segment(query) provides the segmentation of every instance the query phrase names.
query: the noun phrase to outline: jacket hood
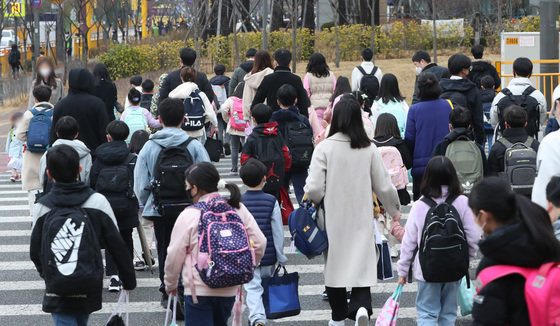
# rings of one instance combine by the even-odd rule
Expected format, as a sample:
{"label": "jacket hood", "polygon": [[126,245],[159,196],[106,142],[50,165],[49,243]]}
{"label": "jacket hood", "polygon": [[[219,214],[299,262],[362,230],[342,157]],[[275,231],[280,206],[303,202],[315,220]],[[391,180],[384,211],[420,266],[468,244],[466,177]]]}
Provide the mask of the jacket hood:
{"label": "jacket hood", "polygon": [[391,136],[382,136],[374,138],[374,142],[376,145],[377,146],[395,146],[399,145],[403,143],[403,140],[401,139],[395,138]]}
{"label": "jacket hood", "polygon": [[253,128],[253,132],[254,132],[261,135],[270,136],[276,136],[278,133],[278,123],[276,122],[268,122],[270,123],[260,124]]}
{"label": "jacket hood", "polygon": [[81,159],[91,153],[88,147],[81,141],[77,139],[73,140],[59,139],[54,142],[52,146],[63,145],[67,145],[71,147],[76,150],[79,155],[80,159]]}
{"label": "jacket hood", "polygon": [[245,71],[247,73],[248,73],[252,70],[254,63],[253,59],[248,61],[246,61],[240,64],[239,67]]}
{"label": "jacket hood", "polygon": [[249,73],[245,75],[244,80],[245,80],[245,84],[251,87],[256,89],[261,83],[263,78],[267,75],[273,72],[273,70],[272,69],[267,67],[263,70],[253,74]]}
{"label": "jacket hood", "polygon": [[229,81],[231,78],[227,76],[223,75],[219,75],[215,76],[210,79],[210,83],[213,85],[222,85]]}
{"label": "jacket hood", "polygon": [[429,63],[429,64],[425,66],[422,70],[422,72],[430,71],[430,70],[434,68],[439,67],[436,63]]}
{"label": "jacket hood", "polygon": [[474,61],[473,61],[471,65],[471,72],[485,72],[493,68],[493,66],[490,60],[484,59],[479,59]]}
{"label": "jacket hood", "polygon": [[440,82],[441,87],[443,91],[451,91],[466,92],[474,88],[476,88],[476,86],[473,82],[466,78],[458,79],[453,79],[443,78]]}
{"label": "jacket hood", "polygon": [[521,87],[525,88],[529,86],[533,86],[533,85],[530,79],[523,77],[518,77],[511,79],[508,85],[508,88],[515,87]]}
{"label": "jacket hood", "polygon": [[503,137],[512,138],[518,138],[527,137],[528,135],[526,130],[524,129],[526,128],[507,128],[502,131]]}
{"label": "jacket hood", "polygon": [[451,142],[455,140],[461,136],[465,136],[472,140],[471,132],[468,130],[464,128],[455,128],[444,138],[449,142]]}
{"label": "jacket hood", "polygon": [[299,116],[299,111],[297,107],[293,106],[288,109],[281,109],[277,111],[273,112],[272,117],[273,120],[278,121],[290,121],[298,118]]}
{"label": "jacket hood", "polygon": [[72,206],[79,206],[85,202],[94,192],[89,185],[82,182],[66,183],[55,182],[52,189],[44,198],[40,199],[40,202],[46,201],[50,201],[54,206],[61,206],[65,207]]}
{"label": "jacket hood", "polygon": [[480,91],[480,99],[482,103],[491,102],[492,102],[496,94],[494,89],[485,89]]}
{"label": "jacket hood", "polygon": [[183,99],[188,97],[195,90],[199,89],[197,84],[192,82],[186,82],[181,84],[174,89],[169,93],[169,97]]}
{"label": "jacket hood", "polygon": [[75,68],[70,71],[68,79],[69,86],[69,90],[73,92],[84,92],[89,93],[93,86],[94,82],[94,78],[92,74],[87,69],[81,68]]}
{"label": "jacket hood", "polygon": [[48,109],[54,109],[54,105],[48,102],[38,102],[40,103],[36,103],[32,108],[43,109],[41,110]]}
{"label": "jacket hood", "polygon": [[154,141],[157,144],[163,147],[177,146],[184,142],[188,140],[189,136],[182,129],[178,128],[167,127],[155,133],[150,136],[150,140]]}
{"label": "jacket hood", "polygon": [[112,141],[101,145],[96,149],[95,154],[95,158],[108,165],[116,165],[122,163],[127,158],[130,153],[126,144],[124,141]]}

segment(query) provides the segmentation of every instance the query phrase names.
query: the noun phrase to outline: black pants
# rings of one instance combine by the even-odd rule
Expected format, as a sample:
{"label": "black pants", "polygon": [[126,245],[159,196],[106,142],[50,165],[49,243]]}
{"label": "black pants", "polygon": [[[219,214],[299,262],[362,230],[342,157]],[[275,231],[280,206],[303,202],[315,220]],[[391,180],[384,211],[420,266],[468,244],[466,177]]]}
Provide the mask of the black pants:
{"label": "black pants", "polygon": [[[158,263],[160,283],[160,289],[159,289],[162,294],[166,295],[165,288],[164,280],[165,270],[164,272],[167,253],[167,247],[169,246],[170,240],[171,235],[176,218],[157,217],[153,219],[154,223],[154,232],[156,239],[157,245]],[[184,291],[182,282],[179,280],[178,288],[178,292],[182,298]]]}
{"label": "black pants", "polygon": [[413,200],[415,201],[419,199],[421,197],[420,188],[423,177],[423,173],[422,175],[413,175]]}
{"label": "black pants", "polygon": [[352,288],[350,302],[349,304],[347,303],[346,288],[336,288],[326,287],[329,302],[332,311],[331,318],[334,321],[341,321],[348,318],[354,320],[357,311],[361,306],[367,309],[369,316],[372,316],[372,304],[371,300],[370,287]]}
{"label": "black pants", "polygon": [[[133,257],[133,242],[132,233],[133,229],[124,229],[119,231],[121,236],[125,243],[127,248],[126,248],[129,252],[131,257]],[[111,254],[106,250],[106,276],[118,275],[118,270],[114,260]]]}

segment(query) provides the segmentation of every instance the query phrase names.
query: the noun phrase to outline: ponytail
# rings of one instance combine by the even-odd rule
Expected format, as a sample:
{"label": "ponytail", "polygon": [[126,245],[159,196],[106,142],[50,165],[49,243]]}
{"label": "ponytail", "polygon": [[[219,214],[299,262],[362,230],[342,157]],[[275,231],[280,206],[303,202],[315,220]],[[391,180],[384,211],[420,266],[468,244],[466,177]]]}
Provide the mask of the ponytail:
{"label": "ponytail", "polygon": [[185,173],[187,182],[192,185],[196,185],[201,190],[207,193],[211,193],[216,192],[220,189],[225,188],[230,192],[230,197],[228,201],[228,204],[235,208],[240,209],[241,193],[237,185],[233,184],[224,184],[223,180],[221,180],[218,172],[215,166],[208,162],[202,162],[188,168]]}
{"label": "ponytail", "polygon": [[229,183],[225,185],[225,187],[230,193],[230,197],[228,201],[228,204],[235,208],[239,209],[240,208],[241,194],[239,187],[237,185]]}

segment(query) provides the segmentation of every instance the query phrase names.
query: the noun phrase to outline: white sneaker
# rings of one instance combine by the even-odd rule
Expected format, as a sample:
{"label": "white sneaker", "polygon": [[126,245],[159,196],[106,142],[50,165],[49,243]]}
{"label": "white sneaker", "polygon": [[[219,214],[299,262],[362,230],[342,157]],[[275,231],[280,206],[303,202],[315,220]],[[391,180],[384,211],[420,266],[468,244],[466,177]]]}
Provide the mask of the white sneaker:
{"label": "white sneaker", "polygon": [[356,314],[356,319],[355,317],[356,323],[355,321],[355,326],[368,326],[369,322],[369,317],[368,312],[364,307],[360,307],[362,308],[359,308]]}
{"label": "white sneaker", "polygon": [[345,325],[345,321],[336,321],[330,320],[328,324],[328,326],[343,326]]}

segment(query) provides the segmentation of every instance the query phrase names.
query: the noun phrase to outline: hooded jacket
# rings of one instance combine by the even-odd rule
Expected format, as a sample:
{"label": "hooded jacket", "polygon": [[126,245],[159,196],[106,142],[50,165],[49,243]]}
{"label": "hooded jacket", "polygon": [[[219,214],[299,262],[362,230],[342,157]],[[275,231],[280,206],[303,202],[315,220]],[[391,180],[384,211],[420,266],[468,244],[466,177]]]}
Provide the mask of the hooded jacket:
{"label": "hooded jacket", "polygon": [[[190,96],[192,92],[199,89],[196,83],[189,82],[185,82],[177,86],[174,90],[169,93],[169,98],[179,99],[183,100]],[[210,99],[213,99],[213,97],[207,97],[206,93],[201,91],[199,95],[203,102],[206,118],[205,123],[209,122],[217,127],[218,125],[216,112],[215,112]],[[185,131],[189,136],[197,138],[202,136],[204,132],[204,128],[194,131]]]}
{"label": "hooded jacket", "polygon": [[[89,184],[90,180],[90,174],[92,167],[92,157],[88,148],[82,141],[75,139],[73,140],[59,139],[50,147],[54,147],[60,145],[67,145],[73,148],[78,153],[80,160],[80,164],[82,168],[80,175],[80,181]],[[43,186],[44,182],[46,167],[46,151],[42,156],[40,160],[39,177],[41,186]]]}
{"label": "hooded jacket", "polygon": [[291,166],[291,159],[288,148],[285,144],[283,139],[278,132],[278,122],[269,122],[271,123],[260,124],[253,128],[253,132],[248,136],[242,150],[241,161],[242,166],[250,157],[257,158],[258,149],[259,143],[262,143],[262,148],[268,148],[268,142],[273,142],[277,147],[283,151],[285,163],[285,170],[288,171]]}
{"label": "hooded jacket", "polygon": [[230,80],[228,94],[232,94],[239,83],[244,80],[245,75],[251,71],[253,67],[254,62],[253,60],[249,60],[240,64],[235,70],[232,75]]}
{"label": "hooded jacket", "polygon": [[450,99],[454,105],[460,105],[470,110],[471,114],[471,124],[475,141],[481,146],[484,142],[485,137],[484,128],[484,124],[482,104],[480,100],[479,94],[475,84],[468,79],[464,78],[457,79],[453,78],[445,78],[440,81],[440,85],[442,89],[441,99]]}
{"label": "hooded jacket", "polygon": [[[132,178],[131,182],[133,187],[134,183],[133,173],[136,160],[136,156],[130,153],[126,143],[123,141],[111,141],[98,147],[95,152],[95,160],[93,163],[91,171],[90,184],[92,189],[96,189],[99,174],[102,169],[126,164],[129,171],[129,177]],[[128,208],[126,211],[120,212],[113,210],[118,224],[119,230],[130,229],[138,226],[138,200],[135,198],[128,198]],[[125,197],[127,194],[106,194],[106,196],[120,196],[119,198]]]}
{"label": "hooded jacket", "polygon": [[216,75],[210,79],[210,84],[213,85],[217,85],[222,86],[222,84],[225,88],[227,96],[229,97],[229,88],[229,84],[231,80],[230,77],[223,75]]}
{"label": "hooded jacket", "polygon": [[537,175],[533,187],[532,196],[531,200],[544,208],[547,209],[546,192],[546,188],[551,178],[556,175],[560,174],[560,146],[557,145],[560,143],[560,131],[555,131],[544,137],[539,147],[539,151],[537,153]]}
{"label": "hooded jacket", "polygon": [[[498,140],[493,144],[488,157],[488,169],[489,175],[497,175],[501,172],[504,172],[504,161],[506,146]],[[503,131],[502,136],[513,144],[520,143],[524,143],[527,141],[528,135],[524,128],[508,128]],[[538,153],[539,146],[539,142],[534,138],[531,144],[531,148]]]}
{"label": "hooded jacket", "polygon": [[495,87],[495,89],[499,89],[501,84],[501,79],[496,69],[490,60],[482,59],[477,59],[472,62],[471,66],[471,70],[468,76],[468,79],[475,83],[476,87],[480,89],[481,87],[481,78],[487,75],[493,78]]}
{"label": "hooded jacket", "polygon": [[[447,148],[450,144],[459,138],[459,137],[464,136],[468,137],[468,139],[473,140],[472,132],[464,128],[455,128],[446,136],[445,136],[444,140],[437,145],[433,151],[432,156],[445,156]],[[483,146],[477,145],[480,151],[482,159],[483,172],[485,176],[488,174],[487,160],[486,156]]]}
{"label": "hooded jacket", "polygon": [[[244,120],[250,121],[251,117],[251,113],[252,103],[256,93],[261,83],[265,76],[273,73],[272,69],[268,67],[256,73],[247,73],[244,77],[245,85],[243,91],[243,112]],[[267,104],[266,100],[264,103]]]}
{"label": "hooded jacket", "polygon": [[[167,127],[151,135],[150,138],[139,153],[134,171],[134,191],[139,202],[144,208],[142,216],[152,220],[161,217],[153,205],[153,196],[151,190],[151,182],[154,177],[155,165],[161,149],[171,146],[177,146],[187,141],[189,137],[183,130],[179,128]],[[187,147],[195,165],[200,162],[210,162],[207,151],[201,143],[197,141],[191,141]]]}
{"label": "hooded jacket", "polygon": [[[527,306],[524,293],[525,279],[519,275],[509,275],[496,280],[486,285],[477,295],[474,301],[472,313],[473,317],[473,325],[508,325],[513,326],[530,325]],[[479,248],[483,256],[477,269],[477,275],[485,268],[496,265],[508,265],[535,268],[547,261],[548,257],[544,257],[542,253],[535,247],[534,242],[526,226],[522,221],[496,228],[492,233],[479,242]]]}
{"label": "hooded jacket", "polygon": [[54,108],[50,140],[51,145],[58,139],[55,128],[56,124],[61,117],[66,116],[71,116],[75,118],[79,125],[79,134],[78,139],[82,141],[90,150],[94,150],[101,144],[106,142],[106,135],[105,130],[106,126],[109,122],[104,102],[96,96],[90,94],[93,84],[94,77],[87,69],[81,68],[71,69],[69,76],[69,91],[68,95],[56,104]]}
{"label": "hooded jacket", "polygon": [[492,102],[496,95],[496,93],[494,89],[485,89],[479,91],[481,103],[487,103]]}
{"label": "hooded jacket", "polygon": [[[428,72],[432,73],[437,77],[440,82],[442,78],[450,78],[451,76],[447,68],[438,65],[434,63],[431,63],[422,69],[422,73],[424,72]],[[419,90],[417,85],[418,75],[417,74],[415,81],[414,92],[411,104],[415,104],[419,102],[418,94]]]}
{"label": "hooded jacket", "polygon": [[[170,92],[183,83],[180,74],[181,68],[171,72],[165,77],[159,90],[159,102],[160,102],[169,97]],[[200,71],[197,71],[195,82],[200,90],[205,94],[208,99],[213,99],[214,93],[211,85],[208,79],[206,74]]]}
{"label": "hooded jacket", "polygon": [[[136,279],[132,259],[117,228],[115,219],[108,201],[101,195],[95,192],[87,185],[82,182],[73,183],[55,183],[51,191],[40,199],[33,211],[35,221],[31,237],[30,256],[40,276],[44,278],[41,253],[42,249],[43,226],[47,215],[53,207],[79,206],[84,209],[94,228],[101,248],[105,248],[114,258],[124,289],[133,290],[136,286]],[[102,301],[103,283],[101,277],[98,282],[90,284],[90,292],[84,296],[62,297],[55,294],[44,293],[43,301],[43,311],[49,313],[72,314],[89,314],[102,308]],[[46,284],[51,280],[45,279]]]}

